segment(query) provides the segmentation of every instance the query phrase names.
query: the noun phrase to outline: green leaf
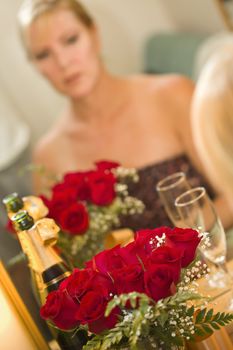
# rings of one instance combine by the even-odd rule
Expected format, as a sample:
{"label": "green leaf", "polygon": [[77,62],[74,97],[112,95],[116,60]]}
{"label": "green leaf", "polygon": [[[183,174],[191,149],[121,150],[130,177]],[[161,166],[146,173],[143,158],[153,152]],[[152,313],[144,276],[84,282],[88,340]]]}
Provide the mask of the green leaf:
{"label": "green leaf", "polygon": [[192,317],[194,313],[194,306],[190,307],[187,311],[187,316]]}
{"label": "green leaf", "polygon": [[212,319],[213,315],[213,309],[210,309],[207,313],[205,317],[205,322],[210,321]]}
{"label": "green leaf", "polygon": [[101,350],[104,350],[111,349],[112,345],[119,343],[123,335],[118,333],[117,333],[112,337],[105,337],[105,338],[102,345]]}
{"label": "green leaf", "polygon": [[168,345],[170,342],[170,344],[174,344],[178,346],[183,346],[184,344],[184,340],[182,336],[176,335],[176,337],[167,337],[168,341]]}
{"label": "green leaf", "polygon": [[219,330],[221,328],[217,323],[213,322],[211,322],[211,326],[216,330]]}
{"label": "green leaf", "polygon": [[118,306],[120,302],[114,298],[114,299],[111,300],[107,305],[105,312],[105,317],[108,317],[113,309],[117,306]]}
{"label": "green leaf", "polygon": [[130,299],[130,303],[132,307],[132,308],[136,308],[137,302],[136,298],[132,298]]}
{"label": "green leaf", "polygon": [[219,311],[218,313],[213,316],[213,320],[216,321],[220,318],[221,314]]}
{"label": "green leaf", "polygon": [[200,311],[198,313],[196,317],[195,323],[201,323],[203,320],[205,316],[206,310],[206,308],[205,308]]}
{"label": "green leaf", "polygon": [[135,316],[132,322],[132,331],[133,331],[131,335],[130,336],[129,342],[131,346],[132,347],[136,345],[140,336],[141,336],[142,323],[144,319],[144,317],[139,310],[135,310],[134,315]]}
{"label": "green leaf", "polygon": [[207,334],[212,334],[213,332],[213,331],[208,325],[204,324],[202,326],[204,330]]}
{"label": "green leaf", "polygon": [[134,292],[133,292],[126,294],[122,294],[119,296],[115,296],[108,304],[106,309],[105,314],[106,317],[110,315],[111,311],[117,306],[124,308],[127,302],[129,301],[132,307],[132,308],[136,308],[138,299],[139,301],[139,305],[142,305],[142,309],[146,311],[146,308],[147,310],[149,304],[152,301],[146,294]]}
{"label": "green leaf", "polygon": [[178,291],[178,292],[171,297],[170,297],[163,299],[163,304],[171,306],[174,306],[178,304],[188,302],[186,301],[202,300],[202,301],[207,299],[209,298],[203,298],[203,296],[198,294],[191,291]]}
{"label": "green leaf", "polygon": [[199,327],[195,327],[195,334],[201,337],[204,336],[205,336],[205,332]]}
{"label": "green leaf", "polygon": [[162,327],[163,327],[168,319],[168,317],[169,317],[167,312],[163,311],[165,312],[161,312],[160,317],[159,315],[158,320]]}
{"label": "green leaf", "polygon": [[[134,350],[142,349],[143,339],[146,342],[151,336],[158,345],[163,342],[165,349],[170,349],[172,345],[180,346],[184,345],[184,338],[188,337],[195,342],[195,335],[202,337],[207,335],[211,335],[215,330],[233,321],[233,314],[219,313],[214,315],[212,309],[208,310],[205,308],[200,311],[199,306],[195,306],[188,307],[184,301],[180,306],[180,300],[184,300],[188,301],[192,300],[193,294],[188,292],[183,295],[178,294],[154,303],[150,298],[144,294],[133,292],[134,293],[125,294],[115,297],[108,305],[108,312],[110,313],[112,308],[118,306],[129,313],[129,317],[122,317],[115,327],[91,339],[83,350],[106,350],[110,349],[115,350],[124,347]],[[195,322],[194,335],[190,334],[188,326],[183,334],[179,334],[179,317],[185,317],[187,316],[193,318],[193,322]],[[170,310],[176,310],[179,316],[177,320],[177,325],[172,325],[168,322],[169,318]],[[137,307],[130,310],[125,309],[125,305],[128,301]],[[196,318],[192,317],[198,309]],[[176,337],[170,336],[174,332],[176,333]],[[194,297],[200,299],[195,293]]]}
{"label": "green leaf", "polygon": [[86,345],[84,345],[82,349],[85,350],[100,350],[101,348],[101,346],[102,342],[101,337],[95,336],[95,337],[88,341]]}

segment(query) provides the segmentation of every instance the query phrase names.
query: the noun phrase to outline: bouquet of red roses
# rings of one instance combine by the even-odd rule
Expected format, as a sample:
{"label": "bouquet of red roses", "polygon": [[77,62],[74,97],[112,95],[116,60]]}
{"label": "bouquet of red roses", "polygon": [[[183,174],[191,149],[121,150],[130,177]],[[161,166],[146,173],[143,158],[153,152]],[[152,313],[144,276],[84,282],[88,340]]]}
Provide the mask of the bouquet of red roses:
{"label": "bouquet of red roses", "polygon": [[131,181],[138,182],[138,176],[135,169],[128,169],[120,167],[118,163],[104,161],[96,162],[96,168],[88,171],[68,173],[64,176],[63,180],[52,187],[52,194],[50,198],[40,196],[49,210],[48,217],[53,218],[61,228],[58,244],[64,254],[72,261],[75,266],[81,266],[94,255],[103,249],[103,243],[106,236],[113,228],[120,225],[120,216],[127,215],[140,214],[144,208],[143,203],[135,198],[128,195],[127,184]]}
{"label": "bouquet of red roses", "polygon": [[83,350],[126,348],[138,349],[142,343],[145,349],[171,349],[175,346],[179,347],[183,346],[186,340],[195,341],[195,335],[202,336],[212,334],[213,330],[228,323],[233,320],[233,314],[218,313],[214,315],[212,310],[207,311],[205,307],[206,298],[198,294],[192,283],[207,272],[207,266],[199,261],[195,261],[196,250],[201,238],[197,231],[190,229],[161,227],[153,230],[142,230],[137,233],[134,241],[123,248],[118,246],[100,253],[87,263],[85,269],[75,269],[72,274],[60,284],[59,289],[49,294],[45,304],[41,309],[41,316],[51,321],[58,327],[64,330],[86,329],[89,339]]}

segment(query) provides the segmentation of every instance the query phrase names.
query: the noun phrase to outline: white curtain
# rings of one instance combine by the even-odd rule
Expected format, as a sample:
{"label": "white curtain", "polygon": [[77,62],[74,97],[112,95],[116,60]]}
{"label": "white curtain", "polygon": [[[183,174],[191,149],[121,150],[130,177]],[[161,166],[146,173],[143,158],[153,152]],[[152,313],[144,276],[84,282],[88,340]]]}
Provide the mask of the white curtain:
{"label": "white curtain", "polygon": [[3,89],[1,89],[0,92],[0,171],[5,169],[13,163],[19,156],[29,144],[30,134],[29,128],[27,124],[20,118],[19,113],[14,106]]}

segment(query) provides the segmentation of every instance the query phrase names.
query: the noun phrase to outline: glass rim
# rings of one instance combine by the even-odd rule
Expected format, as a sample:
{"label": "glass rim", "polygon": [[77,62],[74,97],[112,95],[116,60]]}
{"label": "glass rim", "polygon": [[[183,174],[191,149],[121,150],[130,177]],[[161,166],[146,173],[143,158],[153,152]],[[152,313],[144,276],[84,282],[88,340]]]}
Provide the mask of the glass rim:
{"label": "glass rim", "polygon": [[[167,176],[159,181],[156,186],[156,190],[161,192],[173,188],[178,184],[184,179],[186,179],[186,175],[185,173],[181,171],[182,172],[177,172]],[[177,177],[177,181],[169,185],[163,185],[163,183],[172,179]]]}
{"label": "glass rim", "polygon": [[[201,186],[199,186],[186,191],[180,195],[175,199],[175,206],[178,207],[183,207],[187,205],[189,205],[200,199],[201,197],[207,193],[205,187]],[[196,197],[193,199],[188,200],[184,202],[179,203],[180,199],[182,199],[182,197],[184,197],[188,194],[195,193],[193,192],[198,192],[199,190],[200,194]]]}

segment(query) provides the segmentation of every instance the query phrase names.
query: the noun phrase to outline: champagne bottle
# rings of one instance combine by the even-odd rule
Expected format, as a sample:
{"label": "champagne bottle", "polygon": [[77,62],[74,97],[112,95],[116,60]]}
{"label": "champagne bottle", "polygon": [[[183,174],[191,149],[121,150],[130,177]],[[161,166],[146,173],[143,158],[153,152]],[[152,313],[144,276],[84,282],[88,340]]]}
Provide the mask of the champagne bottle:
{"label": "champagne bottle", "polygon": [[7,211],[9,217],[12,218],[10,217],[14,215],[20,210],[26,210],[29,214],[29,215],[33,217],[34,221],[36,221],[44,217],[48,214],[48,209],[44,204],[41,198],[40,198],[36,196],[31,196],[21,197],[15,192],[4,197],[3,202]]}
{"label": "champagne bottle", "polygon": [[21,197],[15,192],[14,193],[7,195],[3,200],[3,204],[4,204],[7,211],[9,217],[13,216],[13,215],[24,207],[24,203]]}
{"label": "champagne bottle", "polygon": [[[17,194],[19,193],[14,192],[4,197],[3,202],[5,206],[9,220],[19,211],[26,208],[24,207],[29,207],[29,211],[34,220],[41,218],[47,215],[48,211],[44,205],[40,198],[31,196],[22,198]],[[30,269],[33,293],[38,303],[42,292],[44,288],[42,280],[38,274],[37,275],[30,265],[30,262],[27,258]],[[30,248],[26,245],[30,244],[30,240],[23,236],[17,235],[23,251],[28,259],[27,251],[30,251]]]}
{"label": "champagne bottle", "polygon": [[[11,219],[16,230],[23,249],[28,258],[30,264],[29,265],[37,277],[35,280],[36,283],[41,282],[37,285],[40,296],[41,305],[45,302],[45,298],[51,290],[56,290],[61,282],[71,273],[66,265],[59,255],[55,251],[52,246],[48,244],[46,246],[44,239],[40,236],[55,236],[59,230],[59,229],[54,220],[46,218],[40,219],[35,223],[32,217],[28,213],[27,211],[23,210],[11,217]],[[85,332],[78,332],[74,335],[67,332],[57,330],[56,339],[62,350],[77,350],[82,349],[82,347],[87,341]]]}
{"label": "champagne bottle", "polygon": [[[31,217],[36,221],[47,216],[48,212],[48,209],[40,198],[35,196],[29,196],[21,198],[15,191],[14,193],[8,195],[3,199],[3,203],[5,206],[9,219],[11,219],[18,211],[22,210],[26,210]],[[48,229],[44,235],[41,232],[41,237],[44,241],[44,245],[52,245],[56,244],[58,237],[57,233],[54,231],[48,231]]]}
{"label": "champagne bottle", "polygon": [[[33,219],[35,221],[45,217],[48,213],[48,209],[40,198],[35,196],[19,197],[18,193],[14,192],[4,197],[3,201],[10,220],[18,211],[23,210],[27,210],[29,214]],[[31,240],[28,239],[27,235],[18,234],[18,238],[21,245],[23,251],[26,256],[30,268],[31,278],[33,293],[39,305],[41,304],[41,297],[45,298],[44,293],[44,285],[41,277],[32,266],[32,259],[28,259],[28,254],[31,250]],[[53,245],[57,242],[58,236],[58,230],[46,230],[43,235],[43,231],[41,229],[41,238],[45,245]]]}

